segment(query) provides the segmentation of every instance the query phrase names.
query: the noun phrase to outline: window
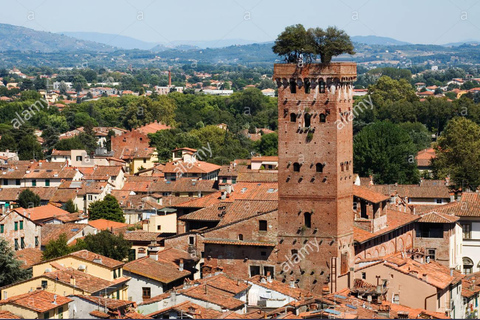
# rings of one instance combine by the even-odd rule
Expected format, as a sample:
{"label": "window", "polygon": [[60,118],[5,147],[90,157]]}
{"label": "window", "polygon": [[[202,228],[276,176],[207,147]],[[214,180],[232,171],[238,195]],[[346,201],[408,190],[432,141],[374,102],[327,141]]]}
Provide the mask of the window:
{"label": "window", "polygon": [[119,276],[117,274],[117,270],[113,270],[113,278],[115,279]]}
{"label": "window", "polygon": [[143,287],[142,290],[142,299],[145,300],[150,299],[151,297],[151,288],[149,287]]}
{"label": "window", "polygon": [[45,181],[45,186],[48,187],[50,186],[50,181],[51,180],[47,179]]}
{"label": "window", "polygon": [[58,308],[58,312],[56,313],[58,313],[58,317],[59,319],[63,319],[63,306],[62,306]]}
{"label": "window", "polygon": [[272,277],[273,279],[274,273],[274,267],[272,266],[264,266],[264,275],[267,275],[269,272]]}
{"label": "window", "polygon": [[291,113],[290,116],[290,122],[296,122],[297,115],[295,114],[297,113]]}
{"label": "window", "polygon": [[20,241],[21,239],[20,243],[21,241],[21,249],[24,249],[25,247],[25,242],[24,237],[21,237]]}
{"label": "window", "polygon": [[341,168],[342,173],[344,170],[344,164],[343,162],[340,164]]}
{"label": "window", "polygon": [[238,240],[243,241],[243,234],[239,234],[238,236]]}
{"label": "window", "polygon": [[0,233],[4,233],[4,224],[1,224],[0,227]]}
{"label": "window", "polygon": [[305,123],[304,126],[306,127],[310,127],[311,123],[311,115],[307,113],[305,113],[304,118]]}
{"label": "window", "polygon": [[341,274],[346,274],[348,271],[348,253],[342,253],[341,256]]}
{"label": "window", "polygon": [[195,243],[195,237],[194,236],[190,236],[189,239],[189,243],[190,245],[194,245]]}
{"label": "window", "polygon": [[258,266],[250,266],[250,277],[257,276],[255,275],[260,275],[260,267]]}
{"label": "window", "polygon": [[19,222],[20,230],[23,230],[24,226],[23,225],[24,221],[22,220]]}
{"label": "window", "polygon": [[222,177],[222,183],[227,183],[227,178],[226,177]]}
{"label": "window", "polygon": [[320,93],[325,93],[325,82],[322,80],[320,80],[319,85],[319,89]]}
{"label": "window", "polygon": [[400,304],[400,301],[399,294],[394,294],[393,301],[393,303],[398,304]]}
{"label": "window", "polygon": [[436,250],[434,249],[427,249],[427,256],[430,260],[431,261],[435,260],[436,256]]}
{"label": "window", "polygon": [[442,199],[436,199],[436,203],[438,204],[442,204]]}
{"label": "window", "polygon": [[21,180],[20,179],[16,179],[16,185],[19,185],[17,186],[21,185]]}
{"label": "window", "polygon": [[38,247],[39,245],[39,240],[37,235],[35,238],[35,247]]}
{"label": "window", "polygon": [[309,79],[304,79],[304,89],[306,94],[309,94],[311,90],[309,89],[311,88],[311,84]]}
{"label": "window", "polygon": [[15,238],[14,243],[15,250],[19,250],[19,246],[18,239],[16,239]]}
{"label": "window", "polygon": [[146,163],[147,161],[147,159],[143,159],[143,163]]}
{"label": "window", "polygon": [[33,179],[32,182],[32,186],[35,187],[36,185],[36,179]]}
{"label": "window", "polygon": [[14,231],[18,231],[18,222],[14,222]]}
{"label": "window", "polygon": [[232,180],[232,184],[236,184],[236,177],[233,177]]}
{"label": "window", "polygon": [[47,289],[48,285],[48,281],[46,280],[42,280],[41,282],[41,286],[43,289]]}
{"label": "window", "polygon": [[298,255],[298,250],[296,249],[291,249],[291,254],[292,256],[297,255]]}
{"label": "window", "polygon": [[461,223],[462,230],[463,234],[463,239],[471,239],[471,223]]}
{"label": "window", "polygon": [[43,317],[43,319],[49,319],[49,312],[44,312]]}
{"label": "window", "polygon": [[311,228],[311,213],[307,212],[305,212],[304,215],[304,223],[305,227],[310,228]]}
{"label": "window", "polygon": [[362,272],[361,274],[361,278],[365,280],[366,278],[366,272]]}
{"label": "window", "polygon": [[470,258],[466,257],[465,257],[462,259],[463,263],[463,268],[464,274],[471,274],[473,270],[473,262]]}
{"label": "window", "polygon": [[320,122],[324,123],[325,121],[326,123],[326,115],[322,113],[322,114],[319,115]]}
{"label": "window", "polygon": [[442,224],[430,223],[419,223],[417,237],[428,238],[443,238],[443,226]]}
{"label": "window", "polygon": [[300,170],[300,164],[296,162],[293,164],[293,169],[295,172],[299,172]]}
{"label": "window", "polygon": [[259,223],[259,231],[267,231],[267,221],[265,220],[260,220]]}
{"label": "window", "polygon": [[81,163],[82,159],[82,156],[76,156],[76,161],[80,161]]}
{"label": "window", "polygon": [[92,195],[88,195],[88,200],[92,200],[92,198],[93,200]]}
{"label": "window", "polygon": [[289,86],[290,84],[290,89],[291,93],[296,93],[296,83],[295,79],[290,79]]}

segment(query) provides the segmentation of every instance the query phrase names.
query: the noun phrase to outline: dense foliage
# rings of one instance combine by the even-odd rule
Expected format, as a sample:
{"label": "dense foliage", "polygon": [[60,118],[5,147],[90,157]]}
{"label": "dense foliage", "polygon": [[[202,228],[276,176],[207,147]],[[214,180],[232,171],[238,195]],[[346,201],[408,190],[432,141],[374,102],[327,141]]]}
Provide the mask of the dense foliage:
{"label": "dense foliage", "polygon": [[91,220],[104,219],[112,221],[121,222],[125,222],[125,217],[124,219],[123,211],[120,206],[117,200],[114,196],[110,195],[106,195],[103,200],[99,200],[91,203],[89,206],[89,219]]}
{"label": "dense foliage", "polygon": [[28,270],[21,268],[23,263],[16,258],[15,254],[10,245],[4,238],[0,237],[0,287],[2,287],[23,280],[30,278],[30,273]]}

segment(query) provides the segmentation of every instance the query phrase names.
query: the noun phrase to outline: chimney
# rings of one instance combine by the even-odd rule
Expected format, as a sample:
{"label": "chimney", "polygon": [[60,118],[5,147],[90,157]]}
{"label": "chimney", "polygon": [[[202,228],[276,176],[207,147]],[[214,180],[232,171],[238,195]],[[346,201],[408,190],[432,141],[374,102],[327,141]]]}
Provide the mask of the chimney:
{"label": "chimney", "polygon": [[184,260],[182,259],[180,259],[179,266],[179,271],[183,271],[184,269]]}
{"label": "chimney", "polygon": [[169,69],[168,74],[168,84],[169,88],[170,88],[172,84],[171,81],[171,72]]}
{"label": "chimney", "polygon": [[453,276],[454,269],[452,267],[450,270],[450,276],[454,277]]}
{"label": "chimney", "polygon": [[70,280],[70,284],[74,286],[76,286],[76,280],[74,276],[71,276]]}
{"label": "chimney", "polygon": [[454,192],[450,192],[450,200],[451,202],[455,202],[455,193]]}
{"label": "chimney", "polygon": [[262,282],[260,283],[267,283],[267,282],[264,276],[259,276],[261,277],[260,281]]}
{"label": "chimney", "polygon": [[93,262],[98,264],[102,264],[102,260],[100,256],[96,255],[93,260]]}
{"label": "chimney", "polygon": [[291,288],[295,288],[295,281],[293,277],[292,277],[290,281],[290,286]]}
{"label": "chimney", "polygon": [[57,305],[57,296],[55,293],[54,298],[53,304],[56,305]]}
{"label": "chimney", "polygon": [[272,283],[272,280],[271,273],[269,270],[267,273],[267,282]]}
{"label": "chimney", "polygon": [[150,251],[149,256],[152,259],[158,261],[158,251]]}

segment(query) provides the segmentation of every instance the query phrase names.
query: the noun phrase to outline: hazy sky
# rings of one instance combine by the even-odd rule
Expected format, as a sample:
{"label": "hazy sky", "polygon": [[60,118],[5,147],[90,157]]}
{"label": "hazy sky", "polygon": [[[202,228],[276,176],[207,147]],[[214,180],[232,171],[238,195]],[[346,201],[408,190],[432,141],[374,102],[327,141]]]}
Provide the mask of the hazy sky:
{"label": "hazy sky", "polygon": [[345,30],[351,35],[370,35],[385,36],[408,42],[441,44],[471,39],[480,40],[480,0],[410,0],[404,1],[376,0],[307,0],[303,1],[287,0],[186,0],[179,1],[165,0],[84,0],[80,1],[50,0],[11,0],[1,2],[0,22],[51,32],[72,31],[98,32],[124,35],[151,42],[167,42],[181,40],[204,40],[237,39],[253,40],[258,42],[271,41],[288,25],[302,22],[306,27],[335,25]]}

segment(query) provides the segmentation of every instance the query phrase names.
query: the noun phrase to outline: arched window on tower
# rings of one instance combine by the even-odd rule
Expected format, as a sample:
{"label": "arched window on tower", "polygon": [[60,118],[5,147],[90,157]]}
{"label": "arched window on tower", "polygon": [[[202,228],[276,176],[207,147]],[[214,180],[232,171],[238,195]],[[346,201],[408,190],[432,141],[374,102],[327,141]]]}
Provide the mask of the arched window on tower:
{"label": "arched window on tower", "polygon": [[290,79],[289,85],[290,83],[290,89],[291,93],[296,93],[296,83],[295,79]]}
{"label": "arched window on tower", "polygon": [[300,164],[296,162],[293,164],[293,168],[294,172],[299,172],[300,170]]}
{"label": "arched window on tower", "polygon": [[290,116],[290,121],[292,122],[296,122],[297,116],[295,113],[291,113]]}
{"label": "arched window on tower", "polygon": [[321,123],[324,122],[322,123],[326,122],[326,115],[322,113],[319,115],[319,118]]}
{"label": "arched window on tower", "polygon": [[304,223],[305,227],[310,228],[311,228],[311,213],[309,212],[305,212],[304,215]]}
{"label": "arched window on tower", "polygon": [[341,170],[343,173],[344,169],[344,164],[342,161],[340,165],[341,166]]}
{"label": "arched window on tower", "polygon": [[325,90],[326,86],[324,81],[322,80],[320,80],[319,85],[319,92],[321,93],[325,93]]}
{"label": "arched window on tower", "polygon": [[349,161],[347,161],[345,162],[346,170],[347,172],[349,169]]}
{"label": "arched window on tower", "polygon": [[323,166],[324,168],[323,164],[319,163],[317,163],[316,166],[316,172],[320,172],[319,173],[323,172]]}
{"label": "arched window on tower", "polygon": [[307,78],[308,79],[304,79],[304,83],[305,93],[308,94],[309,94],[311,90],[310,91],[311,87],[311,83],[309,79]]}
{"label": "arched window on tower", "polygon": [[310,127],[311,125],[311,114],[307,113],[305,113],[304,118],[305,123],[304,126],[306,127]]}

